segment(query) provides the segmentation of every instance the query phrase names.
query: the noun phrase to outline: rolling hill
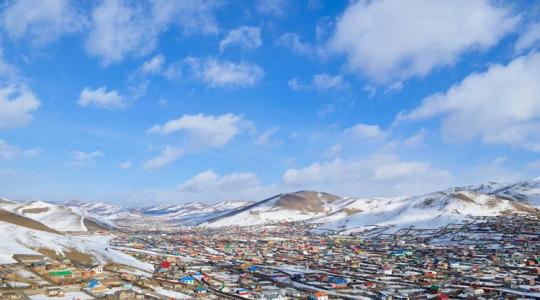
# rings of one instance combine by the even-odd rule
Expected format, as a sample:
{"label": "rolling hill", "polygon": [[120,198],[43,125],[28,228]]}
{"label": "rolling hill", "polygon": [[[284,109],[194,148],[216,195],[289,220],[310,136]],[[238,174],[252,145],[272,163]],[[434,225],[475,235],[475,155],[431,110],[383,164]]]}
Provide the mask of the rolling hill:
{"label": "rolling hill", "polygon": [[333,195],[308,191],[278,195],[235,210],[203,223],[199,226],[212,228],[230,226],[248,226],[270,224],[278,222],[287,222],[304,221],[320,225],[320,229],[335,231],[358,230],[372,226],[388,226],[396,228],[414,226],[418,228],[432,228],[469,219],[476,216],[493,216],[506,214],[533,213],[538,213],[540,194],[540,177],[532,180],[508,184],[489,183],[476,186],[455,187],[446,190],[413,197],[375,198],[343,198]]}

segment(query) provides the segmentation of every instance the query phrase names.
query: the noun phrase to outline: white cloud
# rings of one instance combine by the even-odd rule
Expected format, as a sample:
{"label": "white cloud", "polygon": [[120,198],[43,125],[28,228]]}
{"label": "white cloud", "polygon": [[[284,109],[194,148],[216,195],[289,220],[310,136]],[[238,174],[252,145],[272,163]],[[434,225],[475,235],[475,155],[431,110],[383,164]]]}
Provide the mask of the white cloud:
{"label": "white cloud", "polygon": [[152,75],[160,73],[163,69],[165,63],[165,59],[163,55],[159,54],[144,62],[139,68],[137,73],[141,74],[142,75]]}
{"label": "white cloud", "polygon": [[344,134],[369,140],[381,140],[385,138],[386,134],[378,125],[374,125],[366,124],[359,123],[352,127],[345,130]]}
{"label": "white cloud", "polygon": [[252,187],[257,186],[260,184],[256,174],[254,173],[247,173],[243,172],[227,174],[223,176],[220,176],[211,170],[209,170],[198,174],[183,183],[179,186],[179,190],[183,192],[200,193],[222,192],[226,193],[233,192],[237,192],[246,189],[246,187]]}
{"label": "white cloud", "polygon": [[423,129],[417,133],[412,136],[405,139],[402,143],[404,146],[409,147],[417,147],[423,145],[427,134],[427,130]]}
{"label": "white cloud", "polygon": [[70,153],[72,158],[72,161],[68,164],[69,166],[78,167],[85,167],[89,166],[94,165],[96,157],[97,158],[106,156],[104,154],[104,153],[98,150],[92,152],[88,152],[80,151],[76,150],[78,151],[73,151]]}
{"label": "white cloud", "polygon": [[540,151],[540,83],[540,54],[534,53],[529,55],[517,58],[506,65],[493,65],[486,71],[482,73],[473,73],[444,93],[439,93],[427,97],[419,107],[408,113],[402,113],[397,117],[397,122],[406,120],[413,121],[432,118],[439,115],[444,116],[442,123],[442,130],[445,138],[455,141],[467,141],[478,137],[484,142],[490,144],[505,144],[536,151]]}
{"label": "white cloud", "polygon": [[527,49],[533,48],[536,46],[540,45],[540,22],[537,23],[529,24],[521,35],[516,42],[515,46],[515,50],[519,52],[519,51],[523,51]]}
{"label": "white cloud", "polygon": [[255,139],[255,144],[264,146],[265,145],[269,145],[275,143],[279,143],[280,141],[275,140],[275,142],[272,138],[279,130],[276,126],[265,131]]}
{"label": "white cloud", "polygon": [[235,87],[243,87],[255,85],[264,75],[264,71],[258,66],[254,64],[242,62],[238,63],[227,61],[221,61],[214,59],[205,59],[189,58],[185,61],[191,69],[195,78],[202,81],[212,87],[222,87],[226,86]]}
{"label": "white cloud", "polygon": [[120,0],[105,0],[92,11],[92,29],[86,41],[86,49],[91,54],[100,57],[105,65],[121,61],[127,55],[141,55],[146,54],[155,48],[158,42],[158,36],[168,29],[169,25],[176,25],[185,32],[200,32],[205,34],[218,32],[213,13],[219,2],[215,1],[198,1],[194,0],[180,1],[167,0],[163,1],[138,1],[130,3]]}
{"label": "white cloud", "polygon": [[132,165],[131,161],[123,161],[118,164],[118,167],[125,170],[130,169]]}
{"label": "white cloud", "polygon": [[145,162],[143,166],[144,170],[160,169],[173,162],[180,158],[186,152],[182,149],[177,147],[171,146],[166,146],[157,156]]}
{"label": "white cloud", "polygon": [[495,45],[503,36],[515,28],[519,18],[514,16],[510,9],[486,0],[471,1],[467,0],[445,1],[413,0],[409,1],[393,0],[384,1],[354,1],[337,21],[336,29],[329,46],[334,51],[346,54],[349,68],[362,73],[375,81],[384,82],[395,79],[405,79],[415,76],[422,76],[428,74],[434,68],[455,63],[460,55],[470,50],[483,50]]}
{"label": "white cloud", "polygon": [[172,203],[186,201],[202,201],[212,203],[228,200],[250,200],[255,201],[284,192],[274,185],[263,185],[258,178],[257,174],[249,172],[236,172],[225,174],[219,174],[211,170],[207,170],[192,177],[179,184],[177,189],[173,190],[159,190],[155,189],[138,191],[126,196],[133,202],[137,202],[143,205],[149,201]]}
{"label": "white cloud", "polygon": [[305,167],[288,169],[283,176],[283,183],[297,188],[322,190],[339,194],[348,194],[352,196],[381,196],[413,194],[426,192],[446,187],[452,176],[448,171],[433,167],[428,162],[418,161],[403,161],[392,155],[374,155],[364,159],[351,159],[347,160],[335,159],[331,161],[317,162]]}
{"label": "white cloud", "polygon": [[280,17],[285,16],[287,11],[288,5],[288,0],[258,0],[256,4],[256,9],[258,13],[271,16]]}
{"label": "white cloud", "polygon": [[33,113],[40,107],[40,102],[31,90],[23,86],[17,86],[11,85],[0,88],[0,129],[7,129],[25,126],[32,121],[33,117],[32,113]]}
{"label": "white cloud", "polygon": [[241,115],[227,114],[219,116],[205,115],[201,113],[196,115],[184,115],[178,119],[171,120],[162,125],[153,125],[148,131],[149,133],[170,134],[176,132],[184,132],[194,141],[202,146],[219,147],[223,146],[231,140],[242,130],[251,127],[250,122],[244,120]]}
{"label": "white cloud", "polygon": [[33,45],[40,45],[57,39],[64,34],[78,31],[82,29],[85,22],[84,18],[77,13],[76,9],[72,6],[68,0],[49,0],[45,1],[17,0],[8,5],[2,15],[2,22],[4,30],[12,39],[20,39],[25,37],[29,37]]}
{"label": "white cloud", "polygon": [[310,90],[314,89],[320,91],[339,90],[345,88],[346,84],[341,75],[332,75],[324,73],[314,75],[310,83],[306,84],[300,83],[298,79],[294,78],[294,79],[288,81],[289,86],[294,90],[300,91],[301,90]]}
{"label": "white cloud", "polygon": [[17,146],[11,145],[7,142],[4,140],[0,139],[0,160],[10,160],[15,159],[21,157],[30,157],[37,156],[41,150],[37,149],[32,149],[24,150]]}
{"label": "white cloud", "polygon": [[130,6],[126,2],[118,0],[106,0],[96,7],[92,13],[92,29],[86,41],[86,49],[91,54],[101,57],[103,64],[110,64],[116,62],[121,61],[126,54],[145,54],[155,47],[157,36],[161,28],[152,22],[145,14],[145,9]]}
{"label": "white cloud", "polygon": [[306,90],[307,88],[307,86],[301,83],[297,78],[293,78],[288,81],[288,84],[290,88],[296,91]]}
{"label": "white cloud", "polygon": [[247,26],[243,26],[238,28],[231,30],[227,35],[220,43],[220,49],[221,51],[230,46],[237,45],[242,48],[253,49],[260,47],[262,45],[262,41],[260,32],[260,28],[256,27]]}
{"label": "white cloud", "polygon": [[103,108],[109,110],[118,110],[125,109],[127,106],[126,101],[123,96],[119,94],[116,90],[107,91],[107,87],[103,87],[93,90],[87,87],[81,91],[78,103],[80,106],[85,107],[91,106],[99,108]]}
{"label": "white cloud", "polygon": [[315,55],[317,51],[314,46],[306,42],[302,42],[299,35],[295,33],[285,33],[279,38],[277,42],[279,46],[285,47],[289,49],[294,53],[300,55],[311,56]]}

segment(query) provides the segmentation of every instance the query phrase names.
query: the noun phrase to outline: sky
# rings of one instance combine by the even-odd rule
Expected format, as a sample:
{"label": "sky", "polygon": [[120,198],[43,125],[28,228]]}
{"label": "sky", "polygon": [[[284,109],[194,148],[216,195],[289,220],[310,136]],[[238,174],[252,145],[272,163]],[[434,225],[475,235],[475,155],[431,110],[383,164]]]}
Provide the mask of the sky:
{"label": "sky", "polygon": [[457,0],[453,1],[408,0],[338,1],[306,0],[127,1],[9,0],[0,3],[0,196],[20,200],[66,201],[71,200],[104,201],[133,207],[193,201],[260,200],[278,193],[300,190],[315,190],[356,197],[413,195],[460,185],[523,180],[540,176],[540,2],[534,1]]}

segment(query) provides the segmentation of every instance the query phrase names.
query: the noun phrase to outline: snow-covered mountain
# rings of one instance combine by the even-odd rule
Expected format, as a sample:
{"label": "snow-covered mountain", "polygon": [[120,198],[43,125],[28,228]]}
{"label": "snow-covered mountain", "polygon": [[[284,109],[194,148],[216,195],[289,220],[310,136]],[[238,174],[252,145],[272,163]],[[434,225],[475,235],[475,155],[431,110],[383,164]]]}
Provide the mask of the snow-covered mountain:
{"label": "snow-covered mountain", "polygon": [[141,262],[130,256],[121,252],[108,247],[108,240],[112,237],[99,235],[87,236],[71,236],[65,235],[37,221],[3,209],[0,209],[0,254],[0,264],[14,263],[13,254],[33,254],[54,253],[71,257],[70,253],[74,255],[77,259],[86,258],[95,263],[100,263],[113,262],[130,266],[149,271],[153,271],[153,266],[149,264]]}
{"label": "snow-covered mountain", "polygon": [[474,186],[456,187],[441,191],[413,197],[377,198],[358,199],[354,198],[342,198],[324,193],[310,192],[300,192],[289,194],[282,194],[230,212],[217,218],[211,219],[200,225],[206,227],[243,226],[261,225],[278,222],[303,221],[321,224],[320,230],[361,230],[375,225],[380,226],[391,226],[395,228],[414,226],[418,228],[432,228],[446,225],[450,223],[463,221],[475,216],[492,216],[517,213],[538,213],[540,198],[540,177],[532,180],[508,184],[491,183]]}
{"label": "snow-covered mountain", "polygon": [[281,194],[258,202],[238,201],[226,201],[210,205],[200,202],[189,202],[181,204],[164,205],[142,208],[127,208],[112,204],[72,201],[59,205],[38,201],[19,203],[0,198],[0,208],[34,220],[59,231],[84,231],[113,226],[113,222],[123,226],[123,220],[144,220],[144,222],[169,222],[176,225],[211,227],[264,225],[279,222],[289,222],[304,221],[320,225],[321,230],[347,230],[353,228],[362,228],[375,225],[399,227],[412,226],[428,228],[464,220],[472,216],[490,216],[504,214],[537,212],[540,207],[540,178],[508,184],[494,183],[456,187],[441,191],[413,197],[373,198],[355,198],[341,197],[322,192],[308,191]]}
{"label": "snow-covered mountain", "polygon": [[426,228],[435,228],[444,226],[448,224],[462,222],[477,216],[493,216],[518,213],[529,213],[534,212],[535,208],[519,201],[500,198],[495,195],[484,194],[469,190],[455,189],[450,189],[445,191],[426,194],[421,196],[387,199],[359,199],[355,201],[357,207],[363,207],[367,208],[349,216],[326,223],[320,227],[319,231],[327,230],[338,231],[360,231],[376,226],[388,226],[396,229],[405,227]]}
{"label": "snow-covered mountain", "polygon": [[188,214],[199,211],[209,206],[205,203],[199,202],[187,202],[187,203],[171,205],[160,205],[146,208],[141,211],[146,215],[154,216],[158,216],[166,218],[172,218]]}
{"label": "snow-covered mountain", "polygon": [[88,216],[92,216],[98,218],[102,220],[107,220],[111,222],[119,221],[119,220],[132,218],[140,215],[132,209],[125,208],[117,205],[100,202],[69,201],[62,204],[76,210],[80,210],[84,215]]}
{"label": "snow-covered mountain", "polygon": [[251,202],[245,201],[225,201],[210,205],[200,202],[189,202],[184,204],[174,205],[161,205],[140,210],[145,216],[156,217],[162,220],[171,222],[176,224],[190,226],[197,225],[227,213],[235,209],[251,204]]}
{"label": "snow-covered mountain", "polygon": [[43,224],[59,232],[84,232],[107,229],[114,227],[112,223],[87,214],[78,209],[41,201],[32,201],[20,203],[9,201],[4,201],[0,203],[0,209],[8,211]]}
{"label": "snow-covered mountain", "polygon": [[343,199],[337,196],[325,193],[310,191],[301,191],[299,192],[282,194],[233,210],[210,220],[200,225],[206,227],[217,227],[237,225],[244,226],[258,225],[275,222],[294,221],[306,220],[329,215],[337,212],[341,209],[346,207],[337,204]]}
{"label": "snow-covered mountain", "polygon": [[518,201],[531,205],[537,208],[540,208],[540,176],[531,180],[516,182],[518,183],[507,184],[491,183],[467,187],[465,189],[473,190],[477,192],[495,196],[500,198]]}

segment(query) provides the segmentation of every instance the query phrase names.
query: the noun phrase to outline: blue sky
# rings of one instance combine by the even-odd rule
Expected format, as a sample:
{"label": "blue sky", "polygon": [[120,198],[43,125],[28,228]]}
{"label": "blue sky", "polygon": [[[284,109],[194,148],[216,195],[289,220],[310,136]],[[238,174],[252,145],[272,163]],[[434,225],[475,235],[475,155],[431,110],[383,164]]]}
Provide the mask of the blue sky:
{"label": "blue sky", "polygon": [[536,1],[315,1],[270,0],[264,1],[104,1],[84,2],[61,0],[36,1],[20,0],[2,2],[0,34],[0,195],[20,199],[108,201],[128,205],[145,205],[191,201],[256,200],[281,192],[305,189],[321,190],[348,196],[385,196],[417,194],[456,185],[526,179],[540,175],[540,7]]}

